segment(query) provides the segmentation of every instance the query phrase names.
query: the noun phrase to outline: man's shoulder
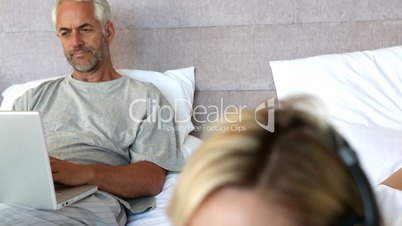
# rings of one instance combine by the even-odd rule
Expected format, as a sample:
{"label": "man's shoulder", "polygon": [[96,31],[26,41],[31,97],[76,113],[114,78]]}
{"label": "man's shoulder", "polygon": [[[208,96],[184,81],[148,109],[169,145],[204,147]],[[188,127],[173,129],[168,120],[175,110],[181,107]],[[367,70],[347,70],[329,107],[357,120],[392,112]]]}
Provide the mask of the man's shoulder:
{"label": "man's shoulder", "polygon": [[62,76],[60,77],[56,77],[49,80],[45,81],[44,82],[40,84],[40,86],[45,87],[47,86],[58,85],[62,82],[66,80],[66,76]]}
{"label": "man's shoulder", "polygon": [[49,89],[53,89],[59,87],[63,82],[67,78],[63,77],[57,77],[55,78],[50,80],[44,81],[36,86],[29,89],[27,91],[25,94],[28,94],[33,95],[37,93],[48,91]]}
{"label": "man's shoulder", "polygon": [[153,84],[154,83],[142,81],[135,79],[127,77],[127,81],[129,84],[129,86],[134,88],[143,92],[151,93],[157,95],[161,95],[161,92],[158,87]]}
{"label": "man's shoulder", "polygon": [[32,110],[32,106],[40,99],[45,96],[50,97],[52,92],[57,89],[57,88],[62,82],[66,78],[62,77],[56,77],[53,79],[49,80],[39,81],[35,84],[31,84],[30,86],[24,87],[27,89],[22,92],[21,92],[20,96],[16,98],[13,102],[13,109],[19,109]]}

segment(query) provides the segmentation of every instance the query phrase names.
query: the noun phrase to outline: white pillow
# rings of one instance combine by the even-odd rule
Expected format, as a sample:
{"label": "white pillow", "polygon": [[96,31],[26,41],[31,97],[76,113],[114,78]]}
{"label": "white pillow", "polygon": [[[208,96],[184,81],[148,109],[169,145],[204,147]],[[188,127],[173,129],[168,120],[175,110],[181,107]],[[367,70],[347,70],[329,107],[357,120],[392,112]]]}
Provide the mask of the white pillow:
{"label": "white pillow", "polygon": [[[153,83],[161,92],[164,95],[175,111],[176,129],[179,132],[180,146],[183,144],[187,136],[194,128],[194,126],[191,121],[194,91],[195,89],[195,82],[194,67],[192,67],[166,71],[164,73],[152,71],[122,69],[117,71],[121,74],[140,81]],[[35,87],[46,81],[58,78],[58,77],[51,78],[32,81],[22,84],[14,85],[6,89],[3,93],[3,101],[0,110],[10,110],[12,107],[15,100],[16,99],[24,94],[27,90]]]}
{"label": "white pillow", "polygon": [[402,130],[402,54],[402,46],[394,47],[368,51],[340,54],[324,55],[301,59],[282,61],[274,61],[270,62],[276,87],[278,98],[280,100],[288,96],[301,93],[308,94],[320,99],[326,105],[328,112],[329,120],[336,124],[341,123],[354,123],[366,126],[372,128],[388,128]]}
{"label": "white pillow", "polygon": [[291,60],[270,62],[276,87],[277,95],[279,100],[298,94],[308,94],[320,100],[326,108],[324,115],[340,132],[356,151],[361,161],[362,166],[373,185],[378,184],[396,170],[402,166],[402,84],[402,47],[394,47],[368,51],[317,56],[308,58]]}
{"label": "white pillow", "polygon": [[359,158],[362,168],[366,173],[370,182],[374,186],[380,183],[394,172],[402,167],[402,131],[383,128],[369,128],[354,124],[348,124],[350,125],[337,126],[336,128],[339,132],[349,143],[356,152]]}

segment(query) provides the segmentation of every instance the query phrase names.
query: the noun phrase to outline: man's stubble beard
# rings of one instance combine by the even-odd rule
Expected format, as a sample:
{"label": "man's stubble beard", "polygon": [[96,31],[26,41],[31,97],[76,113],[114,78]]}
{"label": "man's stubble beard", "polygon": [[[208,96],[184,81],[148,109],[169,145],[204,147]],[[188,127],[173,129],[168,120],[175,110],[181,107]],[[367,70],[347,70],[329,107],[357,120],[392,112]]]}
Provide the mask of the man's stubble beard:
{"label": "man's stubble beard", "polygon": [[[102,45],[100,49],[97,49],[83,46],[75,48],[75,49],[66,53],[65,54],[67,60],[72,66],[76,71],[83,73],[89,73],[97,71],[106,57],[109,56],[109,47],[105,36],[102,36]],[[87,63],[82,63],[76,62],[73,58],[73,54],[79,51],[88,51],[90,55],[90,58],[89,58]]]}

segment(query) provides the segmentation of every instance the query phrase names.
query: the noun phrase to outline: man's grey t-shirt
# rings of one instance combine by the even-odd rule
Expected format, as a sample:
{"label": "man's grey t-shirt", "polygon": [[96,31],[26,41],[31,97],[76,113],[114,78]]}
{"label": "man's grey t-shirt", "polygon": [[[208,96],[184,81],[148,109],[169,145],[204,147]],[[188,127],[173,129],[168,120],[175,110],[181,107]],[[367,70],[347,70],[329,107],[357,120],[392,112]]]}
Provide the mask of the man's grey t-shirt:
{"label": "man's grey t-shirt", "polygon": [[133,163],[140,161],[150,161],[169,171],[179,171],[184,163],[184,158],[176,146],[177,136],[175,132],[171,106],[156,87],[149,83],[145,83],[124,77],[112,81],[95,83],[85,82],[73,79],[70,75],[66,77],[48,82],[28,91],[14,103],[14,111],[37,111],[41,113],[50,156],[77,163],[95,163],[113,165],[121,165]]}

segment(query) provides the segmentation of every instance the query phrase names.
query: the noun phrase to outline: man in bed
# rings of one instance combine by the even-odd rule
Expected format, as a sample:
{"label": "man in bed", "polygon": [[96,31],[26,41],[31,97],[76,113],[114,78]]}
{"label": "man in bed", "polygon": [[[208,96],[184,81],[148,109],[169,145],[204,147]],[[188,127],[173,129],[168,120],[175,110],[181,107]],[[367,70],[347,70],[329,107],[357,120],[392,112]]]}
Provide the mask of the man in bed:
{"label": "man in bed", "polygon": [[[161,191],[167,171],[180,171],[184,160],[176,145],[175,129],[168,130],[162,128],[174,128],[174,122],[166,120],[169,116],[159,112],[150,112],[148,108],[157,109],[170,105],[155,86],[123,77],[115,71],[110,57],[109,46],[113,40],[115,33],[114,25],[110,20],[110,8],[106,0],[58,0],[53,13],[53,19],[57,34],[67,59],[73,68],[73,75],[43,84],[34,89],[30,90],[15,102],[14,111],[37,111],[41,112],[47,139],[54,182],[72,186],[88,184],[98,185],[99,192],[69,207],[56,211],[43,211],[17,207],[0,208],[1,222],[7,225],[17,224],[22,225],[29,224],[52,225],[56,224],[75,225],[125,225],[127,219],[126,211],[134,213],[143,211],[152,207],[154,199],[138,198],[155,196]],[[130,112],[130,105],[139,100],[145,104]]]}

